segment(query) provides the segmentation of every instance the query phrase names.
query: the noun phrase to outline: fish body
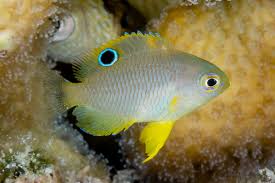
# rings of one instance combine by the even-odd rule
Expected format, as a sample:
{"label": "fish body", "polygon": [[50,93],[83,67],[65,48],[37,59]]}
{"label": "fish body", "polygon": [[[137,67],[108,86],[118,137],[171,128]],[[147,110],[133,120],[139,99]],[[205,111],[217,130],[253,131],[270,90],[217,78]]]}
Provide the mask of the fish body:
{"label": "fish body", "polygon": [[[97,72],[89,76],[81,84],[71,84],[63,86],[66,92],[65,103],[69,106],[84,105],[101,111],[107,114],[119,115],[124,118],[135,119],[139,122],[154,122],[164,120],[176,120],[196,106],[193,105],[194,98],[189,95],[195,95],[194,91],[197,87],[196,83],[186,83],[186,86],[183,86],[183,78],[187,79],[192,79],[193,75],[191,71],[192,66],[184,60],[193,59],[198,59],[190,55],[174,51],[167,50],[163,53],[160,49],[152,53],[146,53],[122,58],[125,62],[115,65],[110,69],[105,69],[100,72]],[[171,111],[171,102],[174,97],[178,97],[177,107]],[[207,97],[206,99],[200,103],[207,102]],[[193,106],[186,106],[191,104]]]}
{"label": "fish body", "polygon": [[147,161],[156,155],[167,139],[174,123],[179,118],[206,103],[211,99],[223,92],[230,85],[224,72],[214,65],[198,57],[182,52],[176,50],[161,38],[155,35],[136,33],[124,36],[90,52],[77,59],[74,66],[76,77],[81,83],[63,83],[62,87],[63,93],[63,102],[68,107],[77,106],[73,113],[77,118],[79,127],[93,135],[106,135],[115,134],[138,122],[149,122],[142,132],[140,140],[146,145],[146,152],[149,157],[144,161]]}

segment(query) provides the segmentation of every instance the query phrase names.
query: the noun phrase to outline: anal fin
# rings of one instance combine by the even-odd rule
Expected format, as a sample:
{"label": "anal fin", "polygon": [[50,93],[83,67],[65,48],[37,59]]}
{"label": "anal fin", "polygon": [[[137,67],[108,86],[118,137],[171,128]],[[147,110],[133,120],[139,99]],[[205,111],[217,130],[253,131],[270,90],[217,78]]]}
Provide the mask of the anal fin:
{"label": "anal fin", "polygon": [[144,163],[152,159],[159,151],[163,146],[168,138],[174,124],[174,121],[163,121],[161,122],[154,122],[150,123],[143,129],[141,133],[140,140],[143,143],[145,143],[145,147],[146,153],[148,156],[143,162]]}
{"label": "anal fin", "polygon": [[76,125],[80,128],[86,132],[91,134],[95,136],[105,136],[113,134],[113,135],[117,134],[122,131],[127,129],[137,121],[133,120],[135,119],[131,120],[117,116],[112,115],[97,111],[85,106],[79,106],[74,109],[73,113],[76,117],[78,122]]}

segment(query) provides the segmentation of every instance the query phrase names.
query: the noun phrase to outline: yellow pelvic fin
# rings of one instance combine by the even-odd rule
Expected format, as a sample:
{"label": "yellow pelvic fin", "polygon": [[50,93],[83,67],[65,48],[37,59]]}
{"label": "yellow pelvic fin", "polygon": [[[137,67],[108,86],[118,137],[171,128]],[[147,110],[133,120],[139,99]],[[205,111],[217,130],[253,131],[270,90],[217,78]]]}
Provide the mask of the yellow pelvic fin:
{"label": "yellow pelvic fin", "polygon": [[170,102],[169,107],[168,111],[169,109],[169,113],[170,112],[172,113],[176,111],[176,108],[179,101],[179,96],[175,96],[175,98],[174,96]]}
{"label": "yellow pelvic fin", "polygon": [[137,121],[135,120],[128,120],[124,118],[117,116],[109,114],[104,113],[100,111],[97,111],[85,106],[79,106],[74,109],[73,113],[76,117],[78,122],[76,125],[80,128],[86,132],[91,134],[95,136],[105,136],[113,134],[114,135],[119,133],[124,130],[126,130]]}
{"label": "yellow pelvic fin", "polygon": [[145,143],[145,147],[146,153],[148,156],[143,162],[144,163],[152,159],[159,151],[163,146],[167,139],[174,124],[174,121],[163,121],[161,122],[157,122],[149,123],[143,130],[140,137],[140,141],[143,143]]}

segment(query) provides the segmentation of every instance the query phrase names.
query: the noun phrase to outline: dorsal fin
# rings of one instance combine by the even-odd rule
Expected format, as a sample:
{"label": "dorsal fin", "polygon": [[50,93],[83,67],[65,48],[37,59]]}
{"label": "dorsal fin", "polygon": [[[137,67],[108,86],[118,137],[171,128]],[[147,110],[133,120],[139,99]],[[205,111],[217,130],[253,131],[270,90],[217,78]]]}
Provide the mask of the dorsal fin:
{"label": "dorsal fin", "polygon": [[101,46],[90,51],[84,53],[79,57],[75,58],[73,62],[74,73],[76,78],[80,81],[84,80],[88,74],[104,68],[98,64],[98,57],[102,51],[106,49],[106,48],[110,48],[116,50],[119,56],[118,62],[122,57],[125,57],[145,51],[149,51],[159,49],[169,49],[169,44],[165,40],[161,38],[159,34],[152,33],[146,34],[139,32],[136,33],[126,33],[122,36],[116,39],[110,41],[106,43]]}

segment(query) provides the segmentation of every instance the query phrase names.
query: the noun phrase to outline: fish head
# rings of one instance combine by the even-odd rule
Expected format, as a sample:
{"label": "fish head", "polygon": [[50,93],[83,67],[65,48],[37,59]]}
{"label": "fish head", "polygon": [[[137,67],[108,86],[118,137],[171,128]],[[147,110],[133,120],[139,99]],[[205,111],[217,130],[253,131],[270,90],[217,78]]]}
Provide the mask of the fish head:
{"label": "fish head", "polygon": [[177,57],[177,61],[180,63],[178,69],[179,70],[177,75],[176,86],[178,94],[182,99],[182,107],[184,108],[184,112],[186,113],[190,112],[200,106],[207,103],[209,101],[222,93],[230,86],[229,80],[226,74],[219,68],[215,65],[205,60],[190,54],[180,53]]}

